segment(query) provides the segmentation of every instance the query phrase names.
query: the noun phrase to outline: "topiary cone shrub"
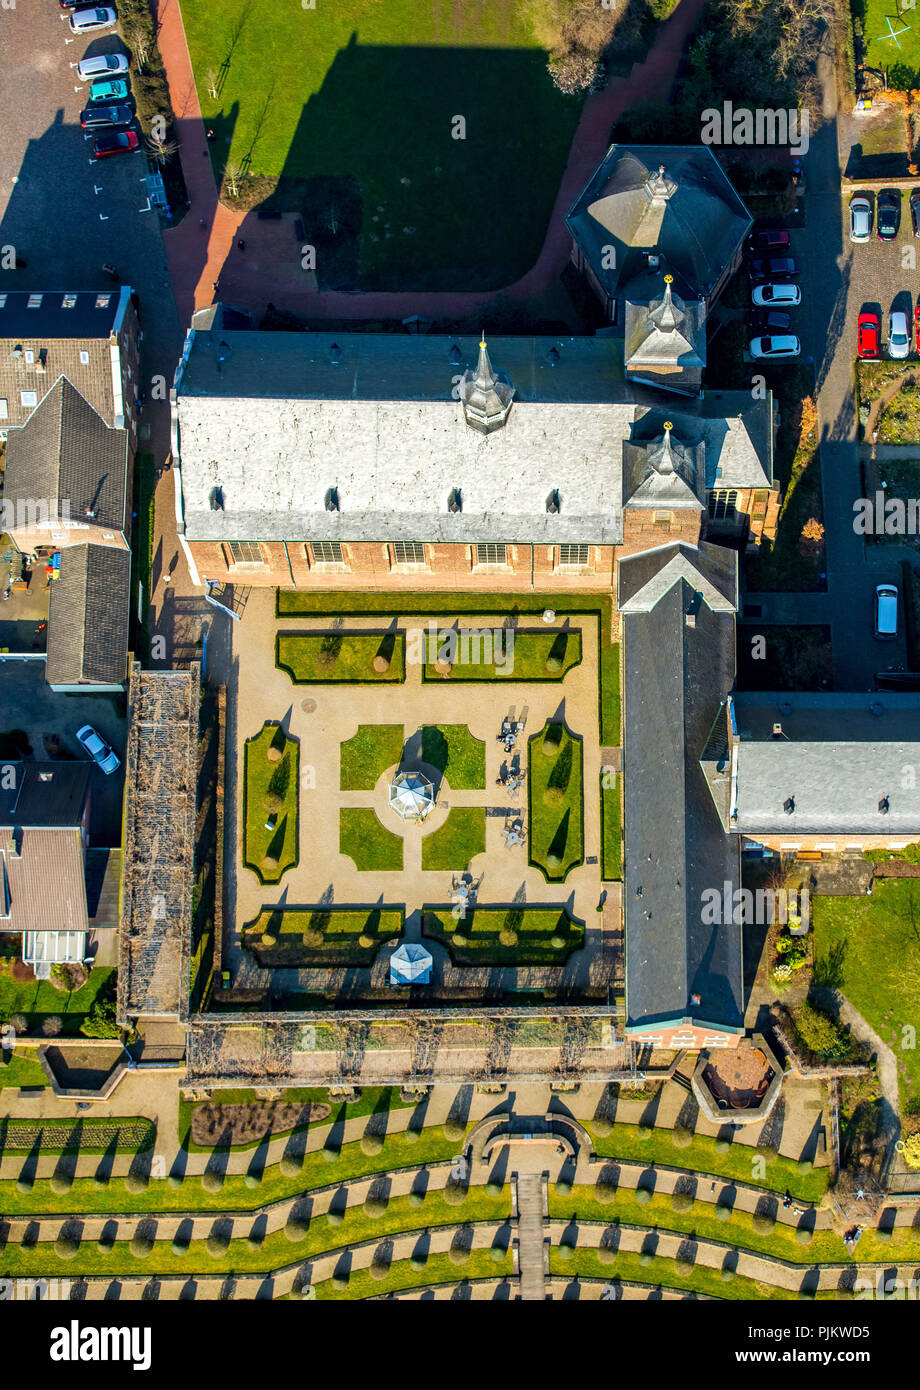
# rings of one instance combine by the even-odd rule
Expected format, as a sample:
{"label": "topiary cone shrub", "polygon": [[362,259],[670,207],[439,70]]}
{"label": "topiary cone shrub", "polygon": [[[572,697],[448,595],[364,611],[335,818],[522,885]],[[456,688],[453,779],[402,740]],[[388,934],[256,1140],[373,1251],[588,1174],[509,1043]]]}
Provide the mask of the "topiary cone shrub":
{"label": "topiary cone shrub", "polygon": [[615,1200],[617,1188],[615,1182],[608,1178],[603,1178],[598,1180],[595,1190],[596,1200],[601,1204],[610,1204]]}
{"label": "topiary cone shrub", "polygon": [[124,1183],[126,1191],[133,1194],[138,1194],[146,1190],[149,1185],[149,1179],[147,1173],[137,1172],[129,1172],[124,1179]]}
{"label": "topiary cone shrub", "polygon": [[270,742],[266,751],[266,757],[268,762],[276,764],[282,760],[283,752],[282,748],[273,741]]}
{"label": "topiary cone shrub", "polygon": [[383,1216],[387,1208],[387,1202],[382,1198],[378,1196],[368,1196],[363,1203],[363,1209],[366,1215],[373,1219],[378,1219]]}
{"label": "topiary cone shrub", "polygon": [[423,1205],[425,1198],[425,1193],[420,1191],[412,1190],[408,1196],[408,1205],[413,1208],[418,1208]]}
{"label": "topiary cone shrub", "polygon": [[54,1173],[49,1180],[49,1187],[52,1192],[56,1194],[65,1194],[69,1192],[73,1185],[73,1176],[68,1173]]}
{"label": "topiary cone shrub", "polygon": [[806,1246],[811,1244],[813,1239],[813,1234],[812,1230],[806,1227],[797,1227],[795,1234],[796,1241],[799,1245]]}
{"label": "topiary cone shrub", "polygon": [[284,803],[282,797],[275,792],[267,791],[263,797],[263,805],[264,809],[267,813],[277,815],[283,808]]}
{"label": "topiary cone shrub", "polygon": [[801,1159],[797,1165],[797,1170],[800,1175],[804,1176],[810,1173],[813,1169],[813,1163],[807,1159]]}
{"label": "topiary cone shrub", "polygon": [[329,1209],[326,1214],[326,1219],[329,1226],[334,1227],[342,1225],[344,1221],[344,1212],[340,1209]]}
{"label": "topiary cone shrub", "polygon": [[689,1191],[679,1190],[671,1193],[670,1204],[672,1209],[676,1212],[684,1213],[688,1212],[693,1208],[695,1200],[693,1195]]}
{"label": "topiary cone shrub", "polygon": [[378,1281],[385,1279],[388,1275],[390,1270],[390,1260],[385,1256],[375,1255],[373,1260],[369,1268],[370,1277]]}
{"label": "topiary cone shrub", "polygon": [[464,1245],[456,1245],[451,1247],[448,1253],[450,1261],[457,1266],[464,1265],[470,1260],[470,1250],[468,1246]]}
{"label": "topiary cone shrub", "polygon": [[875,1232],[876,1240],[881,1243],[886,1244],[891,1242],[893,1232],[890,1227],[878,1227]]}
{"label": "topiary cone shrub", "polygon": [[244,1176],[244,1186],[248,1189],[254,1189],[260,1186],[262,1179],[262,1174],[258,1171],[248,1171]]}
{"label": "topiary cone shrub", "polygon": [[574,1256],[575,1251],[575,1247],[570,1238],[562,1241],[558,1247],[557,1254],[559,1260],[565,1262],[571,1261]]}
{"label": "topiary cone shrub", "polygon": [[279,861],[276,856],[266,854],[261,861],[261,867],[266,873],[270,873],[276,870],[279,866]]}
{"label": "topiary cone shrub", "polygon": [[264,1242],[265,1235],[261,1228],[253,1228],[245,1240],[247,1247],[254,1250],[260,1249]]}
{"label": "topiary cone shrub", "polygon": [[99,1173],[94,1175],[92,1180],[93,1188],[96,1190],[105,1190],[109,1184],[109,1179],[107,1175]]}
{"label": "topiary cone shrub", "polygon": [[554,757],[561,746],[563,735],[563,726],[558,723],[548,724],[541,743],[541,750],[547,757]]}
{"label": "topiary cone shrub", "polygon": [[693,1261],[685,1257],[676,1257],[674,1263],[675,1272],[678,1277],[684,1278],[689,1276],[693,1271],[694,1265]]}
{"label": "topiary cone shrub", "polygon": [[283,1229],[287,1240],[293,1243],[299,1243],[305,1239],[309,1230],[309,1221],[299,1218],[289,1218]]}
{"label": "topiary cone shrub", "polygon": [[301,1155],[294,1155],[288,1154],[282,1156],[279,1162],[279,1171],[283,1177],[292,1178],[299,1176],[303,1165],[303,1161]]}
{"label": "topiary cone shrub", "polygon": [[215,1194],[221,1191],[223,1184],[223,1176],[219,1173],[212,1170],[206,1170],[201,1176],[201,1186],[204,1191],[210,1194]]}
{"label": "topiary cone shrub", "polygon": [[562,670],[563,662],[559,657],[551,654],[547,658],[545,662],[545,667],[548,672],[553,673],[557,673]]}
{"label": "topiary cone shrub", "polygon": [[640,1266],[647,1267],[651,1265],[654,1257],[650,1252],[644,1250],[639,1253],[639,1262]]}
{"label": "topiary cone shrub", "polygon": [[507,948],[513,947],[517,945],[519,940],[518,932],[514,929],[505,927],[500,930],[499,935],[499,940],[501,945]]}
{"label": "topiary cone shrub", "polygon": [[731,1148],[731,1142],[726,1139],[717,1139],[714,1144],[714,1148],[715,1152],[721,1155],[729,1152]]}
{"label": "topiary cone shrub", "polygon": [[16,1187],[19,1192],[24,1193],[28,1193],[32,1191],[34,1186],[34,1178],[30,1175],[21,1175],[16,1181]]}
{"label": "topiary cone shrub", "polygon": [[715,1208],[715,1215],[717,1220],[724,1222],[730,1220],[734,1211],[731,1206],[723,1203],[718,1203]]}
{"label": "topiary cone shrub", "polygon": [[207,1238],[206,1243],[206,1249],[208,1254],[215,1258],[223,1257],[227,1252],[230,1244],[230,1237],[224,1233],[216,1233],[212,1232]]}
{"label": "topiary cone shrub", "polygon": [[650,1203],[653,1195],[651,1189],[644,1187],[640,1187],[636,1189],[635,1199],[638,1205],[645,1205]]}
{"label": "topiary cone shrub", "polygon": [[338,1291],[343,1291],[348,1288],[349,1280],[349,1275],[346,1273],[340,1273],[332,1276],[331,1281],[332,1287]]}
{"label": "topiary cone shrub", "polygon": [[496,1263],[502,1262],[506,1256],[506,1251],[504,1247],[499,1245],[494,1245],[490,1247],[489,1254],[491,1260]]}
{"label": "topiary cone shrub", "polygon": [[735,1270],[727,1266],[723,1266],[720,1270],[720,1279],[724,1282],[731,1282],[735,1277]]}
{"label": "topiary cone shrub", "polygon": [[755,1232],[759,1234],[768,1234],[772,1232],[776,1223],[775,1219],[772,1215],[760,1212],[755,1214],[752,1219],[752,1226]]}
{"label": "topiary cone shrub", "polygon": [[385,674],[389,669],[391,664],[387,657],[379,653],[374,656],[372,664],[374,672],[378,674]]}
{"label": "topiary cone shrub", "polygon": [[418,1143],[420,1137],[420,1133],[417,1129],[409,1127],[405,1130],[403,1136],[404,1142],[410,1144],[414,1144]]}
{"label": "topiary cone shrub", "polygon": [[78,1253],[80,1246],[80,1242],[75,1236],[68,1234],[59,1234],[54,1243],[54,1250],[56,1255],[63,1260],[69,1260],[74,1258]]}
{"label": "topiary cone shrub", "polygon": [[651,1126],[640,1124],[637,1128],[637,1137],[641,1140],[647,1140],[651,1138],[653,1134],[653,1129]]}
{"label": "topiary cone shrub", "polygon": [[571,1194],[572,1190],[572,1183],[567,1179],[559,1179],[555,1185],[556,1194],[560,1196],[566,1196]]}
{"label": "topiary cone shrub", "polygon": [[546,866],[551,870],[556,871],[562,868],[562,858],[560,854],[554,850],[548,852],[546,856]]}
{"label": "topiary cone shrub", "polygon": [[323,1148],[322,1152],[322,1156],[325,1161],[331,1163],[336,1161],[340,1155],[340,1151],[334,1147],[328,1146]]}
{"label": "topiary cone shrub", "polygon": [[491,1196],[495,1196],[500,1195],[503,1189],[502,1183],[496,1180],[492,1179],[485,1186],[486,1193]]}
{"label": "topiary cone shrub", "polygon": [[363,1153],[368,1156],[375,1156],[381,1153],[384,1147],[384,1140],[382,1136],[376,1133],[371,1132],[363,1135],[360,1141],[360,1146]]}
{"label": "topiary cone shrub", "polygon": [[135,1232],[131,1239],[129,1246],[131,1254],[136,1258],[145,1258],[149,1256],[154,1247],[154,1239],[148,1234],[141,1232]]}
{"label": "topiary cone shrub", "polygon": [[451,1180],[444,1188],[443,1193],[444,1201],[448,1204],[454,1206],[459,1206],[465,1201],[468,1194],[468,1188],[465,1184]]}
{"label": "topiary cone shrub", "polygon": [[561,935],[555,934],[550,938],[550,945],[553,950],[561,950],[565,945],[565,940]]}
{"label": "topiary cone shrub", "polygon": [[115,1242],[115,1235],[112,1233],[103,1233],[98,1238],[96,1244],[97,1250],[101,1253],[108,1253],[113,1249]]}
{"label": "topiary cone shrub", "polygon": [[608,1116],[598,1116],[591,1122],[590,1127],[596,1136],[602,1138],[609,1137],[613,1130],[613,1122]]}
{"label": "topiary cone shrub", "polygon": [[685,1126],[681,1125],[676,1125],[671,1133],[671,1141],[674,1147],[681,1149],[689,1147],[693,1141],[693,1132]]}
{"label": "topiary cone shrub", "polygon": [[464,1136],[466,1126],[457,1120],[447,1120],[442,1127],[444,1136],[448,1140],[454,1142],[461,1140]]}
{"label": "topiary cone shrub", "polygon": [[409,1261],[410,1267],[413,1271],[418,1272],[422,1271],[425,1267],[427,1263],[427,1255],[423,1253],[412,1254]]}
{"label": "topiary cone shrub", "polygon": [[190,1239],[188,1235],[177,1233],[172,1239],[170,1249],[175,1255],[180,1256],[187,1254],[190,1246]]}

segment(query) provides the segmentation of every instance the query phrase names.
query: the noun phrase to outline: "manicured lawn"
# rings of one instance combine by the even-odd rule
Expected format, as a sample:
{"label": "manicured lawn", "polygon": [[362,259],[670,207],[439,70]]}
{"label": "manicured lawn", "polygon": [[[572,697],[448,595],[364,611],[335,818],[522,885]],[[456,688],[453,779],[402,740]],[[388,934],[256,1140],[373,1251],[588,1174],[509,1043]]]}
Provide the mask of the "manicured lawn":
{"label": "manicured lawn", "polygon": [[340,813],[340,852],[351,857],[359,871],[397,871],[403,868],[403,840],[383,825],[372,808],[341,808]]}
{"label": "manicured lawn", "polygon": [[276,665],[287,672],[295,684],[346,682],[351,683],[399,683],[405,681],[405,633],[392,631],[375,633],[335,631],[327,633],[277,633],[276,638]]}
{"label": "manicured lawn", "polygon": [[[582,756],[582,739],[574,737],[564,725],[551,724],[549,720],[528,742],[529,862],[542,870],[548,881],[563,882],[570,869],[584,860]],[[544,740],[551,729],[550,740],[557,739],[549,756],[544,750],[552,746]]]}
{"label": "manicured lawn", "polygon": [[793,1196],[802,1201],[819,1202],[828,1187],[828,1168],[816,1168],[805,1174],[799,1173],[797,1163],[782,1156],[764,1159],[765,1175],[761,1180],[752,1176],[755,1152],[750,1146],[736,1143],[724,1154],[716,1152],[714,1139],[704,1135],[694,1135],[690,1145],[679,1149],[671,1142],[671,1131],[655,1128],[647,1137],[640,1136],[638,1126],[617,1122],[611,1134],[603,1137],[596,1135],[590,1122],[587,1126],[594,1139],[597,1155],[603,1158],[669,1166],[720,1177],[727,1181],[736,1180],[771,1191],[783,1193],[788,1189]]}
{"label": "manicured lawn", "polygon": [[[183,0],[183,21],[205,123],[217,133],[210,152],[219,178],[228,153],[266,181],[266,193],[281,179],[274,202],[303,215],[306,239],[317,247],[318,286],[375,289],[495,288],[514,280],[536,262],[583,99],[563,95],[553,86],[539,36],[533,32],[529,7],[506,0],[477,0],[459,7],[446,1],[387,0],[386,5],[349,0],[312,7],[272,0]],[[213,80],[219,95],[208,95]]]}
{"label": "manicured lawn", "polygon": [[621,778],[617,775],[613,786],[605,787],[603,772],[600,781],[601,827],[601,847],[602,878],[606,881],[620,880],[622,876]]}
{"label": "manicured lawn", "polygon": [[402,932],[404,917],[402,909],[361,908],[355,909],[318,908],[310,910],[286,910],[266,911],[243,929],[243,943],[263,965],[297,967],[371,964],[382,944],[399,936]]}
{"label": "manicured lawn", "polygon": [[485,787],[485,744],[471,734],[466,725],[425,725],[421,731],[421,756],[423,761],[439,771],[453,789],[466,790],[477,790]]}
{"label": "manicured lawn", "polygon": [[603,1279],[607,1284],[620,1280],[633,1283],[657,1285],[667,1288],[691,1290],[720,1299],[743,1300],[780,1300],[795,1297],[791,1290],[777,1288],[736,1274],[730,1281],[723,1281],[719,1269],[699,1264],[687,1275],[678,1274],[674,1259],[654,1255],[643,1264],[638,1252],[618,1251],[612,1264],[601,1263],[596,1248],[587,1243],[595,1233],[582,1232],[572,1256],[564,1259],[558,1246],[551,1247],[549,1257],[551,1274],[560,1278],[578,1276],[588,1279]]}
{"label": "manicured lawn", "polygon": [[[115,969],[106,967],[98,967],[92,970],[86,983],[78,990],[71,992],[57,989],[51,981],[17,981],[12,978],[9,960],[0,964],[0,1020],[7,1021],[15,1014],[22,1014],[26,1017],[29,1031],[38,1030],[46,1019],[55,1016],[60,1017],[63,1035],[78,1034],[83,1020],[98,997],[105,997],[114,984]],[[25,1084],[44,1084],[39,1080],[16,1083],[5,1079],[9,1069],[0,1069],[0,1085]]]}
{"label": "manicured lawn", "polygon": [[4,1051],[0,1057],[0,1089],[7,1087],[38,1087],[50,1085],[47,1076],[35,1057],[34,1051],[29,1053],[11,1054]]}
{"label": "manicured lawn", "polygon": [[558,613],[596,621],[600,662],[598,705],[601,744],[607,746],[619,746],[621,741],[619,645],[611,639],[612,599],[600,595],[528,594],[525,600],[517,596],[510,603],[508,594],[485,593],[463,595],[463,613],[457,615],[455,596],[414,592],[395,594],[329,591],[277,590],[276,609],[278,618],[302,615],[335,617],[346,614],[401,616],[449,616],[451,621],[473,615],[495,614],[536,619],[549,607]]}
{"label": "manicured lawn", "polygon": [[355,735],[340,745],[341,768],[340,785],[343,790],[372,790],[384,770],[400,762],[404,739],[403,725],[359,725]]}
{"label": "manicured lawn", "polygon": [[421,1271],[414,1270],[409,1260],[396,1261],[392,1264],[386,1277],[378,1280],[372,1277],[367,1269],[356,1269],[351,1273],[346,1289],[336,1289],[330,1279],[315,1284],[317,1301],[366,1299],[409,1288],[420,1288],[478,1279],[510,1278],[514,1272],[510,1246],[499,1261],[494,1260],[489,1249],[472,1250],[467,1261],[460,1265],[455,1264],[448,1254],[436,1254],[429,1257]]}
{"label": "manicured lawn", "polygon": [[[298,809],[299,805],[299,741],[286,736],[278,723],[266,723],[260,733],[245,742],[244,771],[245,789],[243,863],[254,872],[263,884],[278,883],[287,869],[297,864],[299,857]],[[270,761],[269,751],[282,754],[280,760]],[[272,828],[267,828],[271,816],[275,818]]]}
{"label": "manicured lawn", "polygon": [[485,851],[486,820],[484,806],[451,809],[445,824],[422,840],[422,870],[465,870],[474,856]]}
{"label": "manicured lawn", "polygon": [[[867,65],[887,70],[890,87],[906,90],[920,86],[920,38],[914,10],[904,10],[886,0],[858,0],[853,12],[863,15]],[[897,36],[896,42],[889,37],[888,18]]]}
{"label": "manicured lawn", "polygon": [[313,1220],[304,1238],[292,1243],[282,1230],[266,1235],[260,1245],[252,1249],[242,1236],[233,1239],[226,1253],[216,1257],[208,1253],[205,1240],[193,1240],[184,1254],[173,1253],[169,1238],[157,1241],[147,1257],[133,1256],[128,1239],[117,1239],[111,1251],[99,1251],[94,1239],[84,1240],[75,1258],[62,1261],[55,1255],[52,1242],[42,1242],[30,1249],[8,1243],[0,1253],[0,1271],[22,1276],[60,1271],[64,1276],[131,1274],[137,1276],[164,1274],[276,1269],[369,1240],[381,1240],[404,1231],[417,1231],[478,1221],[503,1221],[510,1217],[510,1189],[506,1186],[503,1192],[492,1197],[481,1188],[472,1188],[463,1204],[451,1207],[440,1192],[428,1192],[421,1207],[410,1207],[407,1197],[393,1197],[380,1217],[367,1216],[361,1204],[347,1209],[342,1224],[332,1227],[323,1215]]}
{"label": "manicured lawn", "polygon": [[435,663],[453,629],[445,629],[436,637],[426,636],[426,659],[422,674],[424,681],[484,681],[499,680],[536,681],[561,681],[572,667],[582,660],[581,634],[579,630],[542,630],[536,631],[507,629],[493,640],[490,629],[476,629],[487,633],[483,639],[468,635],[461,624],[456,644],[456,660],[448,677],[441,674]]}
{"label": "manicured lawn", "polygon": [[902,1105],[910,1099],[920,1100],[920,1053],[908,1028],[920,1017],[920,879],[876,879],[871,894],[858,897],[814,896],[811,904],[816,972],[820,977],[821,967],[831,970],[840,990],[895,1053],[897,1061]]}
{"label": "manicured lawn", "polygon": [[[573,951],[584,946],[584,925],[573,920],[565,909],[528,907],[522,908],[509,907],[500,909],[486,908],[474,909],[461,921],[453,919],[448,909],[424,908],[423,934],[439,941],[446,946],[455,963],[465,965],[562,965]],[[515,939],[501,940],[502,933],[513,932]]]}

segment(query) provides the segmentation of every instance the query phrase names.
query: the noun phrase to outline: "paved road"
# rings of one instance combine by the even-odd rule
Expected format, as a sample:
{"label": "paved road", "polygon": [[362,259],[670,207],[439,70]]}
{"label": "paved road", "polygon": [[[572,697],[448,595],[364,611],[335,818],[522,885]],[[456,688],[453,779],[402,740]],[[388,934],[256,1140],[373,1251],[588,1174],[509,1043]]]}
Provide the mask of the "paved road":
{"label": "paved road", "polygon": [[[829,614],[837,689],[866,690],[874,688],[874,672],[906,663],[905,642],[880,644],[873,638],[874,588],[880,582],[901,582],[897,556],[867,547],[853,527],[853,502],[863,494],[854,388],[855,324],[863,305],[872,302],[885,310],[900,306],[902,280],[899,275],[901,241],[854,247],[848,239],[840,180],[836,86],[828,39],[819,64],[824,96],[824,124],[813,134],[807,158],[806,219],[807,236],[802,251],[806,272],[804,279],[807,342],[816,362],[818,377],[818,413],[825,524]],[[776,596],[761,596],[768,605]]]}

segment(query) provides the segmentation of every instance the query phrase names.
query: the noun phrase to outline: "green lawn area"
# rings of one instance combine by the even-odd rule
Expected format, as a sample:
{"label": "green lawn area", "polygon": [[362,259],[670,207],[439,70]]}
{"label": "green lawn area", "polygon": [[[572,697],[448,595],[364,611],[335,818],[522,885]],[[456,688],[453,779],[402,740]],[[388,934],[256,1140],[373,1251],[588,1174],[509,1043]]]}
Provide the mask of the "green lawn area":
{"label": "green lawn area", "polygon": [[513,1271],[511,1249],[507,1247],[500,1260],[493,1259],[492,1251],[485,1249],[472,1250],[467,1261],[460,1265],[455,1264],[448,1254],[434,1254],[427,1259],[422,1270],[414,1270],[409,1259],[392,1263],[386,1278],[376,1279],[365,1269],[357,1269],[350,1275],[346,1289],[336,1289],[330,1279],[316,1283],[316,1297],[318,1301],[367,1299],[404,1289],[430,1286],[479,1279],[511,1278]]}
{"label": "green lawn area", "polygon": [[795,1296],[789,1290],[767,1285],[736,1274],[730,1281],[723,1281],[719,1270],[703,1265],[695,1266],[690,1274],[682,1275],[677,1272],[675,1260],[660,1256],[653,1256],[642,1261],[638,1252],[617,1250],[613,1263],[604,1263],[598,1258],[597,1248],[587,1243],[591,1237],[585,1232],[580,1234],[573,1254],[566,1259],[556,1245],[549,1251],[550,1273],[559,1278],[578,1276],[583,1279],[602,1279],[605,1283],[624,1282],[658,1285],[667,1288],[692,1290],[719,1299],[746,1300],[785,1300]]}
{"label": "green lawn area", "polygon": [[596,622],[600,657],[598,708],[601,745],[620,746],[621,738],[619,644],[611,639],[612,598],[600,595],[568,594],[528,594],[525,599],[517,595],[511,602],[508,595],[491,592],[463,594],[463,614],[457,615],[455,595],[412,592],[397,594],[329,591],[277,590],[276,595],[276,613],[279,618],[301,616],[336,618],[343,615],[430,616],[449,616],[450,620],[478,615],[525,617],[535,620],[548,608],[573,618],[591,618]]}
{"label": "green lawn area", "polygon": [[[894,1052],[897,1059],[902,1106],[912,1099],[920,1102],[920,1053],[906,1029],[920,1018],[920,881],[912,879],[876,879],[871,894],[858,897],[814,896],[811,903],[816,971],[831,970],[841,991]],[[905,1037],[911,1045],[903,1048]]]}
{"label": "green lawn area", "polygon": [[583,861],[584,853],[583,821],[584,817],[582,772],[583,754],[581,739],[573,736],[565,726],[548,722],[528,742],[529,862],[542,870],[548,881],[563,882],[571,868]]}
{"label": "green lawn area", "polygon": [[573,920],[564,908],[511,907],[505,908],[480,908],[468,913],[462,921],[453,919],[449,910],[425,907],[423,918],[423,935],[439,941],[445,946],[456,964],[480,966],[495,965],[562,965],[570,954],[584,945],[584,925]]}
{"label": "green lawn area", "polygon": [[486,820],[484,807],[453,808],[443,825],[422,840],[422,870],[465,870],[475,855],[484,853],[486,845]]}
{"label": "green lawn area", "polygon": [[355,735],[340,745],[341,766],[340,785],[342,790],[372,790],[384,771],[400,761],[404,740],[403,725],[359,725]]}
{"label": "green lawn area", "polygon": [[485,744],[471,734],[466,725],[425,725],[421,731],[421,756],[423,761],[439,771],[454,790],[482,790],[485,785]]}
{"label": "green lawn area", "polygon": [[343,1223],[333,1226],[323,1216],[313,1220],[304,1238],[292,1243],[282,1230],[266,1235],[260,1244],[252,1248],[242,1236],[232,1240],[225,1254],[212,1257],[204,1240],[194,1240],[183,1254],[172,1251],[170,1239],[157,1240],[148,1256],[134,1256],[128,1240],[118,1238],[110,1251],[100,1251],[94,1239],[85,1239],[74,1259],[60,1260],[54,1253],[53,1242],[42,1242],[28,1249],[8,1243],[0,1253],[0,1271],[12,1275],[47,1275],[51,1269],[72,1278],[81,1275],[142,1275],[275,1269],[368,1240],[380,1240],[404,1231],[411,1232],[478,1221],[504,1221],[510,1217],[510,1189],[506,1186],[502,1193],[492,1196],[480,1188],[472,1188],[461,1206],[447,1204],[441,1192],[428,1192],[421,1207],[410,1207],[407,1197],[393,1197],[380,1217],[370,1217],[359,1204],[346,1210]]}
{"label": "green lawn area", "polygon": [[[18,982],[12,978],[9,961],[0,962],[0,1020],[7,1021],[15,1014],[22,1014],[26,1017],[29,1030],[39,1029],[45,1019],[54,1016],[61,1018],[63,1035],[78,1034],[83,1020],[98,997],[104,997],[114,985],[115,968],[99,967],[92,970],[86,983],[78,990],[71,992],[57,989],[52,981],[36,981]],[[43,1084],[41,1080],[16,1082],[0,1079],[0,1085],[24,1084]],[[10,1069],[0,1069],[0,1077],[7,1077]]]}
{"label": "green lawn area", "polygon": [[258,918],[243,928],[243,945],[264,965],[297,967],[347,965],[371,965],[381,945],[399,936],[403,928],[404,914],[402,908],[382,909],[378,907],[357,909],[317,907],[311,910],[288,909],[262,912]]}
{"label": "green lawn area", "polygon": [[920,443],[920,391],[917,387],[905,386],[894,396],[881,413],[878,424],[878,443],[907,445]]}
{"label": "green lawn area", "polygon": [[436,636],[426,635],[426,658],[422,674],[424,681],[489,681],[494,680],[541,681],[561,681],[572,667],[582,660],[581,634],[579,630],[513,630],[513,646],[508,628],[498,641],[492,638],[490,629],[476,629],[487,633],[485,639],[465,635],[465,628],[461,625],[456,645],[456,660],[448,676],[442,675],[435,664],[452,629],[445,629]]}
{"label": "green lawn area", "polygon": [[622,830],[621,807],[621,778],[617,775],[613,786],[605,787],[603,772],[600,779],[601,826],[601,860],[603,881],[622,880]]}
{"label": "green lawn area", "polygon": [[400,871],[403,866],[403,839],[384,826],[372,808],[341,808],[340,813],[340,852],[351,857],[359,871]]}
{"label": "green lawn area", "polygon": [[[920,38],[915,10],[901,10],[889,0],[854,0],[853,13],[863,19],[867,66],[882,68],[887,72],[890,86],[902,90],[917,88],[920,84]],[[889,38],[888,18],[897,36],[897,41]]]}
{"label": "green lawn area", "polygon": [[279,632],[276,636],[276,665],[287,672],[295,684],[312,684],[342,682],[361,684],[366,683],[399,683],[405,681],[405,633],[394,631],[372,633],[335,631],[327,633],[301,633]]}
{"label": "green lawn area", "polygon": [[[315,246],[319,288],[379,289],[498,288],[530,269],[539,253],[583,100],[559,93],[547,72],[547,55],[533,31],[529,6],[504,0],[478,0],[459,7],[448,0],[388,0],[385,5],[349,0],[313,6],[264,0],[183,0],[182,15],[205,125],[217,133],[210,150],[219,182],[228,153],[271,191],[280,176],[273,204],[303,215],[306,241]],[[210,71],[218,96],[210,96]]]}
{"label": "green lawn area", "polygon": [[[299,801],[299,741],[286,736],[280,724],[267,722],[259,733],[245,743],[245,785],[243,863],[254,872],[263,884],[278,883],[287,869],[297,864],[299,857],[298,813]],[[281,755],[280,759],[270,760],[269,752]],[[275,817],[275,823],[268,829],[270,817]]]}
{"label": "green lawn area", "polygon": [[0,1089],[7,1087],[38,1087],[51,1084],[40,1064],[35,1058],[34,1052],[16,1054],[5,1051],[0,1056]]}

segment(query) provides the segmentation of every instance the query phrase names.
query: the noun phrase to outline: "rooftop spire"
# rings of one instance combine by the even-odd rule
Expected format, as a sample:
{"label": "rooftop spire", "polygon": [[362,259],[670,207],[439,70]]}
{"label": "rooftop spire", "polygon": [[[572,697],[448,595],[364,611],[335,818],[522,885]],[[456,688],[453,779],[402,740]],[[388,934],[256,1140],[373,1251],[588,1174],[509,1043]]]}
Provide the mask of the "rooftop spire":
{"label": "rooftop spire", "polygon": [[480,337],[478,362],[475,373],[467,369],[461,379],[458,389],[467,422],[473,428],[487,435],[504,425],[510,411],[514,388],[501,381],[491,365],[484,329]]}

